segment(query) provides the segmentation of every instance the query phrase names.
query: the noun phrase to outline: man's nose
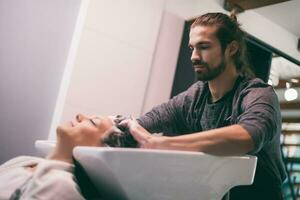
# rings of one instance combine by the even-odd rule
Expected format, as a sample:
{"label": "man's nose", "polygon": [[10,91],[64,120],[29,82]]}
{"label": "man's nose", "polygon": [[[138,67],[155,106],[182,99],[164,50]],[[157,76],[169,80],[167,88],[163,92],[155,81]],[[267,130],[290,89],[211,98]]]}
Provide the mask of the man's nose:
{"label": "man's nose", "polygon": [[88,117],[80,113],[76,115],[76,120],[79,122],[81,122],[88,119]]}
{"label": "man's nose", "polygon": [[201,56],[199,52],[195,49],[192,51],[191,57],[191,61],[200,60],[201,60]]}

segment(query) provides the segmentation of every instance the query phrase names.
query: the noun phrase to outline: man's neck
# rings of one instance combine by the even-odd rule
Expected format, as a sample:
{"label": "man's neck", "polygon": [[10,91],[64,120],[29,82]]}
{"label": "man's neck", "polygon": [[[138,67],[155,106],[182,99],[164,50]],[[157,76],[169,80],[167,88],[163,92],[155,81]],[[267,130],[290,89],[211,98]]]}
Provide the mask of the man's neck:
{"label": "man's neck", "polygon": [[238,74],[234,65],[228,65],[227,67],[226,65],[225,71],[220,74],[219,76],[214,79],[210,81],[208,81],[209,89],[211,93],[212,97],[212,102],[215,102],[222,98],[225,94],[232,90],[233,87],[238,76]]}

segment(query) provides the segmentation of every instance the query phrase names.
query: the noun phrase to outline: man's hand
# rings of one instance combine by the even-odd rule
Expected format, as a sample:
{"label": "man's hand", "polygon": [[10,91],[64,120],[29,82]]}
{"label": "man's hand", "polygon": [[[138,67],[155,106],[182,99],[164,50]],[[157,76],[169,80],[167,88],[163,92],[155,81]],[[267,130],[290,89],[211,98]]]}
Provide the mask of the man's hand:
{"label": "man's hand", "polygon": [[128,128],[130,133],[131,133],[134,138],[138,143],[140,148],[157,149],[158,149],[162,148],[163,142],[165,137],[161,136],[155,136],[155,135],[150,133],[144,128],[140,125],[138,123],[136,120],[131,118],[132,119],[126,119],[121,122],[120,122],[118,126]]}

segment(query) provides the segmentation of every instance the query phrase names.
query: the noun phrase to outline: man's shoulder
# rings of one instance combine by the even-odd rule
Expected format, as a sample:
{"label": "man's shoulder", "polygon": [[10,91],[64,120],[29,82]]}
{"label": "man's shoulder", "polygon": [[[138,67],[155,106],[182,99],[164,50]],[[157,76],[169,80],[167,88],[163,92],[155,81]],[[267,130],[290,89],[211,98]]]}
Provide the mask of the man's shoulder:
{"label": "man's shoulder", "polygon": [[194,83],[189,87],[189,88],[177,95],[172,98],[171,101],[175,100],[177,102],[181,102],[186,105],[190,104],[191,103],[201,96],[201,95],[205,89],[203,88],[206,88],[205,83],[205,82],[198,81]]}
{"label": "man's shoulder", "polygon": [[258,78],[252,78],[254,79],[246,78],[241,81],[236,93],[235,94],[236,98],[238,99],[242,99],[246,98],[248,102],[250,100],[248,99],[257,100],[259,99],[270,102],[274,102],[274,103],[278,102],[278,98],[272,86],[266,83],[262,80]]}
{"label": "man's shoulder", "polygon": [[266,90],[273,91],[273,87],[270,85],[264,82],[262,79],[258,78],[252,78],[242,77],[239,86],[239,90]]}

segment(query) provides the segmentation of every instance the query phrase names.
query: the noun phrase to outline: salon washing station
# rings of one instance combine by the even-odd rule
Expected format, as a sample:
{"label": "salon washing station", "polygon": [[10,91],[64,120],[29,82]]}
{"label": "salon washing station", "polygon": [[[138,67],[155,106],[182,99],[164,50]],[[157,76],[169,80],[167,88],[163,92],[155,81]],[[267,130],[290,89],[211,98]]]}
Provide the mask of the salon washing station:
{"label": "salon washing station", "polygon": [[[76,147],[73,152],[75,159],[80,163],[87,173],[93,183],[101,190],[105,187],[119,197],[121,196],[129,200],[172,200],[176,199],[195,200],[220,200],[229,189],[238,185],[248,185],[252,184],[255,173],[257,158],[253,156],[245,156],[223,157],[210,155],[199,152],[192,152],[161,150],[153,150],[120,148],[97,147]],[[41,155],[45,155],[50,149],[54,147],[55,143],[44,141],[36,141],[36,147]]]}

